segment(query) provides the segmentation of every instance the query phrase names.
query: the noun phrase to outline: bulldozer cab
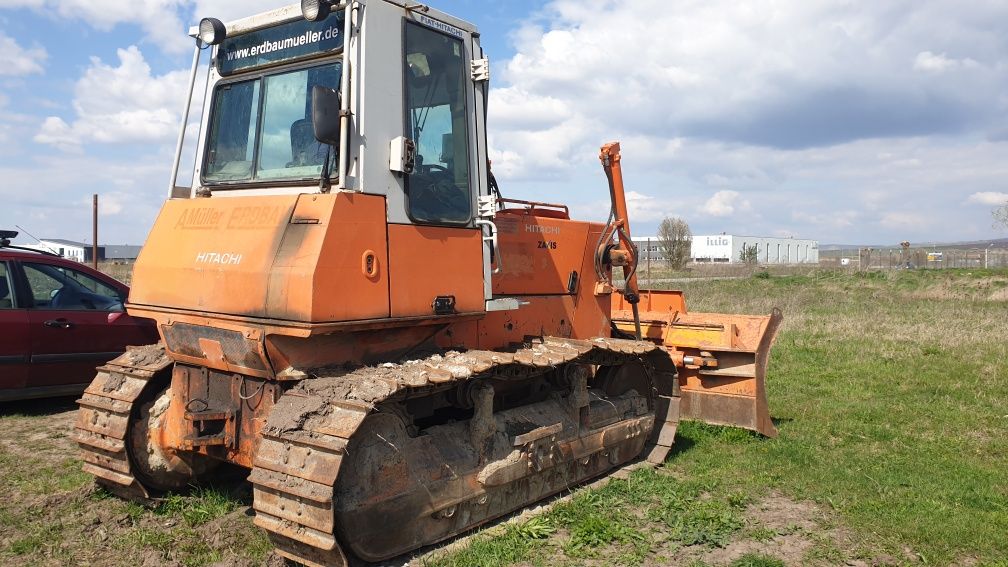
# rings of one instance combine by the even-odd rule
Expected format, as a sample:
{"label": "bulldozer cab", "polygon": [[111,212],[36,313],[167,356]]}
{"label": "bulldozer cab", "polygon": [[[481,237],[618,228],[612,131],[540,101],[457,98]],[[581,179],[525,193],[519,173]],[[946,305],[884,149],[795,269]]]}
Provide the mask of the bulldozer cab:
{"label": "bulldozer cab", "polygon": [[[389,201],[389,222],[461,225],[472,225],[477,195],[486,194],[484,102],[487,76],[472,73],[484,57],[473,25],[429,8],[391,0],[357,0],[317,21],[307,21],[297,4],[223,25],[225,37],[213,46],[202,116],[202,135],[190,194],[175,193],[174,197],[194,197],[202,191],[233,196],[252,191],[256,193],[312,190],[322,172],[325,147],[310,134],[312,87],[324,86],[341,90],[346,131],[329,158],[343,165],[329,172],[336,188],[384,195]],[[373,146],[389,147],[392,155],[407,141],[411,154],[409,167],[393,164],[385,151],[375,152]],[[191,34],[199,38],[199,28],[193,28]]]}
{"label": "bulldozer cab", "polygon": [[[478,213],[479,197],[488,195],[485,111],[487,68],[475,26],[427,7],[395,0],[360,0],[332,8],[332,13],[310,22],[297,4],[237,21],[219,24],[223,36],[213,40],[191,189],[172,188],[172,198],[290,196],[344,192],[375,197],[385,208],[380,220],[388,226],[386,243],[369,243],[388,303],[384,317],[482,313],[491,295],[492,246]],[[312,93],[317,87],[338,91],[340,124],[338,142],[331,145],[320,142],[313,127]],[[375,219],[330,217],[330,223],[356,223]],[[281,206],[281,216],[297,214],[294,203]],[[192,28],[191,35],[200,39],[200,28]],[[345,213],[355,217],[353,206]]]}

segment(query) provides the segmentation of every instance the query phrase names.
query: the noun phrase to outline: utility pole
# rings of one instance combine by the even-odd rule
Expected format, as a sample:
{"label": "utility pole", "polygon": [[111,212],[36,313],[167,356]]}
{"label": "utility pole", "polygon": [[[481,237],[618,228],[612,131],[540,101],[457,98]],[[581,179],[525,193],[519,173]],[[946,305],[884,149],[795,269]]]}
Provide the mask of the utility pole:
{"label": "utility pole", "polygon": [[647,272],[648,288],[652,289],[653,287],[651,283],[651,240],[649,237],[647,240]]}
{"label": "utility pole", "polygon": [[92,260],[93,268],[97,270],[98,268],[98,194],[93,194],[93,213]]}

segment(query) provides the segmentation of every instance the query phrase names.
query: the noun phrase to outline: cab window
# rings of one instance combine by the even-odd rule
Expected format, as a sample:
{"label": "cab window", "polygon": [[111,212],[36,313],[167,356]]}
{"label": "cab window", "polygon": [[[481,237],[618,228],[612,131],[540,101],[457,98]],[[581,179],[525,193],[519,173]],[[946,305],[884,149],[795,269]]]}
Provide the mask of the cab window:
{"label": "cab window", "polygon": [[36,263],[24,263],[23,267],[35,308],[58,310],[80,310],[123,311],[123,298],[117,290],[86,274],[66,267]]}
{"label": "cab window", "polygon": [[5,263],[0,262],[0,309],[12,309],[15,307],[13,299],[13,283],[11,280],[10,275]]}
{"label": "cab window", "polygon": [[430,223],[464,224],[471,219],[471,202],[468,141],[467,82],[467,64],[462,40],[407,21],[405,31],[406,137],[414,141],[416,148],[415,171],[407,177],[408,208],[411,218],[417,222]]}
{"label": "cab window", "polygon": [[211,124],[202,180],[208,183],[246,183],[258,181],[288,181],[318,179],[326,156],[330,156],[330,164],[335,163],[335,152],[327,152],[328,148],[315,139],[311,119],[311,89],[317,85],[338,88],[341,80],[341,62],[279,73],[252,80],[219,85],[214,94]]}

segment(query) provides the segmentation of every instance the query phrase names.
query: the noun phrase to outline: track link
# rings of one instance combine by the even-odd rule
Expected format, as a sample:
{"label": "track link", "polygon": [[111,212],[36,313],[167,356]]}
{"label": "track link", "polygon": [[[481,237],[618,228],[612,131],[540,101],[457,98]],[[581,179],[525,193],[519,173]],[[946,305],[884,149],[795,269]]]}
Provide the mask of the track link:
{"label": "track link", "polygon": [[[255,524],[267,530],[280,555],[310,566],[342,566],[348,563],[337,538],[334,488],[352,436],[379,403],[426,395],[457,386],[461,382],[493,376],[514,377],[537,374],[567,363],[614,365],[633,358],[643,359],[659,348],[649,342],[607,338],[580,340],[548,337],[514,353],[483,351],[452,352],[415,361],[328,375],[324,372],[314,373],[319,377],[304,380],[281,397],[267,420],[249,479],[254,487]],[[656,395],[654,426],[646,446],[643,453],[650,463],[662,463],[672,444],[678,419],[678,396]],[[641,428],[642,421],[630,427],[632,436]]]}
{"label": "track link", "polygon": [[84,471],[93,475],[100,484],[115,494],[128,499],[146,499],[151,496],[141,482],[134,476],[127,448],[129,424],[135,405],[151,380],[159,373],[170,367],[172,363],[165,353],[163,345],[150,345],[143,347],[130,347],[127,352],[97,369],[98,373],[77,403],[80,407],[72,436],[81,448]]}

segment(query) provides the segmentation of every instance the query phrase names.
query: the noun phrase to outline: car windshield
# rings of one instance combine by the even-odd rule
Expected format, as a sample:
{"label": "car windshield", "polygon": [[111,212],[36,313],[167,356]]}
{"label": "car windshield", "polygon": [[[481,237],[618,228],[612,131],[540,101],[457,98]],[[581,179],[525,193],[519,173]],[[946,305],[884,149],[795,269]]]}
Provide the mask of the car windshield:
{"label": "car windshield", "polygon": [[339,88],[341,63],[337,62],[319,66],[276,74],[254,79],[220,85],[215,92],[212,108],[212,118],[202,179],[209,183],[238,183],[260,181],[318,179],[328,153],[331,166],[336,156],[315,139],[311,119],[311,92],[315,85]]}

